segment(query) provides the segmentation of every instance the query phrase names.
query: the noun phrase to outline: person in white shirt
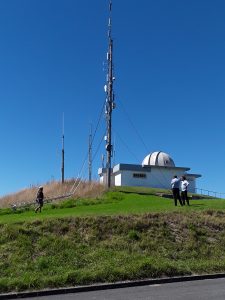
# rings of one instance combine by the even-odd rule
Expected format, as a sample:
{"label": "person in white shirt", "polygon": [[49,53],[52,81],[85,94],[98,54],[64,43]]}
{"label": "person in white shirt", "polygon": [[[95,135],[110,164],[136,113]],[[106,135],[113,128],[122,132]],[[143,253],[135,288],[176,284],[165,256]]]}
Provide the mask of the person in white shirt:
{"label": "person in white shirt", "polygon": [[181,178],[181,198],[184,206],[185,204],[185,200],[188,206],[190,205],[189,203],[188,194],[187,196],[187,191],[189,183],[186,179],[185,175],[184,177],[183,175]]}
{"label": "person in white shirt", "polygon": [[181,179],[178,179],[176,175],[175,175],[172,180],[171,183],[172,190],[174,201],[175,206],[177,206],[177,200],[179,200],[180,205],[183,206],[183,203],[180,196],[180,183]]}

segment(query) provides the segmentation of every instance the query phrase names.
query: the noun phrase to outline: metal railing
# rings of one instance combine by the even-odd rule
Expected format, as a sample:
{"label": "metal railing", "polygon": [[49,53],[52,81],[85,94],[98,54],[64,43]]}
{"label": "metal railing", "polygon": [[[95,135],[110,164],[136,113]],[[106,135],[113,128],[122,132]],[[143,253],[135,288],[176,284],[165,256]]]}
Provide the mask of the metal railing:
{"label": "metal railing", "polygon": [[213,191],[208,190],[200,188],[195,188],[195,193],[198,194],[210,197],[219,198],[225,198],[225,193],[224,193]]}

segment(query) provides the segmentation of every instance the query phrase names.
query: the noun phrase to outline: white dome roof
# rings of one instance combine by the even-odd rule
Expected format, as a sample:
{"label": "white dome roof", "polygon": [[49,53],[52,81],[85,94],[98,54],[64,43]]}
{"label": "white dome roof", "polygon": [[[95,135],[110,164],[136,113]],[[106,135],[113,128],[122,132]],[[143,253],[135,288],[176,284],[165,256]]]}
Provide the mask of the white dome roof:
{"label": "white dome roof", "polygon": [[157,166],[174,167],[175,167],[175,164],[172,158],[166,153],[159,151],[155,152],[153,152],[146,156],[143,161],[142,164],[142,165]]}

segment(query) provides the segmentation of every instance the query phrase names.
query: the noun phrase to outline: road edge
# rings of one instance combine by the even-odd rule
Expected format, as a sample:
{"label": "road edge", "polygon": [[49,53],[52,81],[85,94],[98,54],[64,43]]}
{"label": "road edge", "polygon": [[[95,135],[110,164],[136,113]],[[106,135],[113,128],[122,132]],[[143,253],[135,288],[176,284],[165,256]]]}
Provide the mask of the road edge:
{"label": "road edge", "polygon": [[17,292],[10,293],[4,294],[0,294],[0,299],[13,299],[33,297],[51,296],[56,295],[74,293],[87,292],[92,291],[122,288],[140,286],[148,285],[161,284],[179,282],[192,281],[199,280],[214,279],[225,278],[225,273],[219,273],[217,274],[195,275],[187,276],[159,278],[151,279],[147,279],[135,281],[127,281],[111,283],[96,284],[84,286],[80,286],[64,288],[52,289],[39,290],[35,291]]}

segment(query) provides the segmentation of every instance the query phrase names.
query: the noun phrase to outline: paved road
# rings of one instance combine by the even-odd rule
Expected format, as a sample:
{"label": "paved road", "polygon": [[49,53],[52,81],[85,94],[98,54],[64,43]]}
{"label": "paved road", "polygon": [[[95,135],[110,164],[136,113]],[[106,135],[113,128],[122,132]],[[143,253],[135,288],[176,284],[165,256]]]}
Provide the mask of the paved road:
{"label": "paved road", "polygon": [[38,297],[30,298],[25,298],[31,300],[98,300],[225,300],[225,279],[213,279],[209,280],[194,281],[174,283],[137,287],[127,288],[114,289],[102,291],[84,292],[75,294],[59,295]]}

